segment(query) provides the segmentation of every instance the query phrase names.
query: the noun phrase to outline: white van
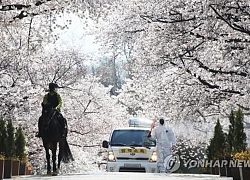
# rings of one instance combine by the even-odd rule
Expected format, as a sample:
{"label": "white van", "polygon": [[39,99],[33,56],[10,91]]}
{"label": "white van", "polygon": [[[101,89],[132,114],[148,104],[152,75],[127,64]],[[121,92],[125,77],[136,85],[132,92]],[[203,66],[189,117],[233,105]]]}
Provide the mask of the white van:
{"label": "white van", "polygon": [[133,118],[129,120],[129,127],[125,128],[118,128],[113,130],[110,136],[109,142],[104,140],[102,145],[104,148],[108,148],[107,159],[107,171],[112,172],[136,172],[157,173],[157,167],[156,163],[157,159],[156,148],[156,144],[155,140],[147,137],[147,136],[150,131],[150,127],[153,121],[145,119],[137,118]]}

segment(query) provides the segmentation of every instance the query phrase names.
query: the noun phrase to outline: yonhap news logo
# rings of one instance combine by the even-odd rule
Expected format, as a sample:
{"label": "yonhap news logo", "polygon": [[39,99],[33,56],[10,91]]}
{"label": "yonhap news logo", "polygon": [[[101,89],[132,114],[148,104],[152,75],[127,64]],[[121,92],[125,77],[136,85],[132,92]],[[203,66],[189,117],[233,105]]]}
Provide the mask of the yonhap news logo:
{"label": "yonhap news logo", "polygon": [[225,159],[219,160],[197,159],[185,159],[184,157],[182,160],[178,154],[168,155],[164,160],[164,167],[166,170],[166,172],[171,172],[169,173],[176,172],[180,167],[182,163],[183,165],[181,166],[188,169],[195,168],[204,168],[223,167],[250,167],[250,160],[243,160]]}
{"label": "yonhap news logo", "polygon": [[250,167],[250,160],[236,160],[232,159],[226,160],[227,159],[217,160],[213,160],[203,159],[203,160],[183,159],[183,165],[189,169],[191,168],[195,168],[199,167],[206,168],[211,167],[209,168],[216,167]]}
{"label": "yonhap news logo", "polygon": [[177,171],[180,167],[180,160],[179,155],[175,154],[167,156],[164,160],[164,167],[166,170],[166,172],[172,172],[170,173]]}

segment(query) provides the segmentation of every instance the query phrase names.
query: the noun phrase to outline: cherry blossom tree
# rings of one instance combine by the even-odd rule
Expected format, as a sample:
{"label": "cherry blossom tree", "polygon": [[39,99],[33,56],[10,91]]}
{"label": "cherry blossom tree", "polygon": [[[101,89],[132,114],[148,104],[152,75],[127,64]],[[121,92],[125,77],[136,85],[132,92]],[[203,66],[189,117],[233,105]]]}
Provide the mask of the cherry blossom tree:
{"label": "cherry blossom tree", "polygon": [[[72,47],[66,50],[50,49],[50,45],[58,40],[61,31],[68,27],[72,21],[68,18],[67,14],[74,13],[79,17],[84,18],[87,14],[88,18],[97,19],[101,11],[110,5],[103,6],[104,1],[86,1],[84,2],[77,1],[31,1],[0,1],[0,8],[1,40],[0,42],[2,55],[0,58],[0,86],[1,90],[0,101],[1,105],[0,112],[4,120],[10,117],[15,125],[22,124],[27,141],[27,147],[28,157],[36,171],[42,168],[45,156],[41,141],[35,138],[35,134],[37,130],[37,122],[41,112],[41,102],[47,88],[49,82],[57,82],[60,87],[60,93],[63,98],[63,104],[62,113],[68,121],[69,129],[69,141],[75,156],[78,160],[75,165],[74,171],[84,170],[81,164],[92,163],[96,163],[97,150],[96,149],[100,144],[103,136],[110,132],[112,128],[124,123],[122,118],[127,119],[126,112],[119,104],[115,98],[109,96],[110,87],[105,88],[99,84],[97,79],[89,74],[85,61],[88,58]],[[125,113],[117,114],[116,118],[109,118],[120,111]],[[63,22],[58,23],[57,18],[61,19],[65,18]],[[90,148],[94,152],[89,152],[84,148]],[[65,169],[72,172],[72,168]]]}
{"label": "cherry blossom tree", "polygon": [[[34,137],[37,127],[37,121],[40,115],[41,109],[40,103],[49,82],[53,81],[59,84],[64,103],[62,111],[69,124],[69,142],[78,161],[66,167],[70,170],[80,171],[90,168],[81,165],[91,162],[96,163],[96,156],[101,141],[104,137],[108,138],[110,132],[114,127],[126,126],[127,120],[130,116],[143,116],[154,119],[160,115],[167,115],[169,123],[176,124],[173,128],[180,139],[188,138],[196,141],[206,139],[213,134],[212,130],[218,117],[223,125],[227,123],[227,115],[238,106],[243,108],[245,115],[249,110],[249,52],[248,47],[249,25],[249,5],[247,1],[241,0],[204,1],[198,0],[178,0],[174,1],[144,0],[130,0],[126,1],[112,0],[63,1],[43,0],[18,0],[14,1],[2,0],[0,4],[0,45],[2,54],[0,58],[0,112],[4,119],[9,116],[21,124],[28,139],[27,146],[30,159],[34,167],[41,168],[41,163],[45,157],[41,142]],[[50,45],[58,41],[61,32],[69,27],[72,21],[67,14],[74,14],[86,21],[86,29],[88,24],[88,18],[93,20],[97,23],[89,27],[89,33],[98,35],[97,39],[103,44],[102,51],[105,55],[111,53],[115,59],[124,59],[128,63],[124,67],[129,77],[117,96],[110,96],[111,87],[104,87],[99,83],[100,79],[90,73],[84,61],[92,59],[72,48],[65,50],[54,49],[50,52]],[[58,23],[58,17],[64,20]]]}
{"label": "cherry blossom tree", "polygon": [[[110,16],[105,16],[103,23],[107,28],[102,28],[102,33],[107,39],[106,44],[118,43],[121,50],[124,44],[129,42],[133,45],[127,46],[127,50],[131,50],[130,59],[132,70],[134,83],[132,88],[139,87],[132,92],[138,97],[139,104],[145,101],[151,108],[160,109],[162,113],[166,113],[176,119],[182,119],[189,120],[199,119],[206,122],[208,117],[215,116],[221,116],[225,117],[234,109],[238,106],[242,107],[246,112],[249,110],[249,87],[248,76],[249,72],[248,53],[248,15],[249,4],[245,1],[234,0],[226,1],[201,1],[197,0],[161,1],[156,0],[148,1],[129,1],[116,3],[117,7],[110,10]],[[139,109],[144,111],[148,111],[147,107],[141,105]],[[144,93],[139,90],[143,89]]]}

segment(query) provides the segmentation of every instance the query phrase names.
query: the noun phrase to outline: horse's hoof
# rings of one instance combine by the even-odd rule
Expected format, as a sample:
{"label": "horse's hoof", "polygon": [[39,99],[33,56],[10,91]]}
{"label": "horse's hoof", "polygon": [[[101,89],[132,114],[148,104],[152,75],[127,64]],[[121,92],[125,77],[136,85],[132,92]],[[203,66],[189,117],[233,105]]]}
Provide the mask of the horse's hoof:
{"label": "horse's hoof", "polygon": [[51,171],[47,171],[47,175],[51,175],[52,174]]}
{"label": "horse's hoof", "polygon": [[57,176],[57,172],[56,171],[52,173],[52,176]]}

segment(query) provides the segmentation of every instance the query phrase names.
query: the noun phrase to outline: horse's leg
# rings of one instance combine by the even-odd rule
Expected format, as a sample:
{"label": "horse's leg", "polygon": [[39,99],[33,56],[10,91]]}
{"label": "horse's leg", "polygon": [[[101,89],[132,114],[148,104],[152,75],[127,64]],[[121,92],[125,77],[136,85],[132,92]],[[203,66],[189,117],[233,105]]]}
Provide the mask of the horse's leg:
{"label": "horse's leg", "polygon": [[46,145],[45,148],[46,153],[47,167],[47,174],[51,174],[51,170],[50,159],[49,149]]}
{"label": "horse's leg", "polygon": [[54,144],[52,150],[52,154],[53,168],[53,175],[57,175],[56,161],[56,156],[57,144],[58,143]]}
{"label": "horse's leg", "polygon": [[62,157],[61,148],[59,149],[58,158],[58,167],[57,165],[59,171],[60,168],[60,165]]}
{"label": "horse's leg", "polygon": [[63,145],[64,143],[62,138],[59,142],[59,147],[58,160],[58,169],[60,169],[60,164],[62,159],[62,155],[63,151],[62,153],[63,149]]}

